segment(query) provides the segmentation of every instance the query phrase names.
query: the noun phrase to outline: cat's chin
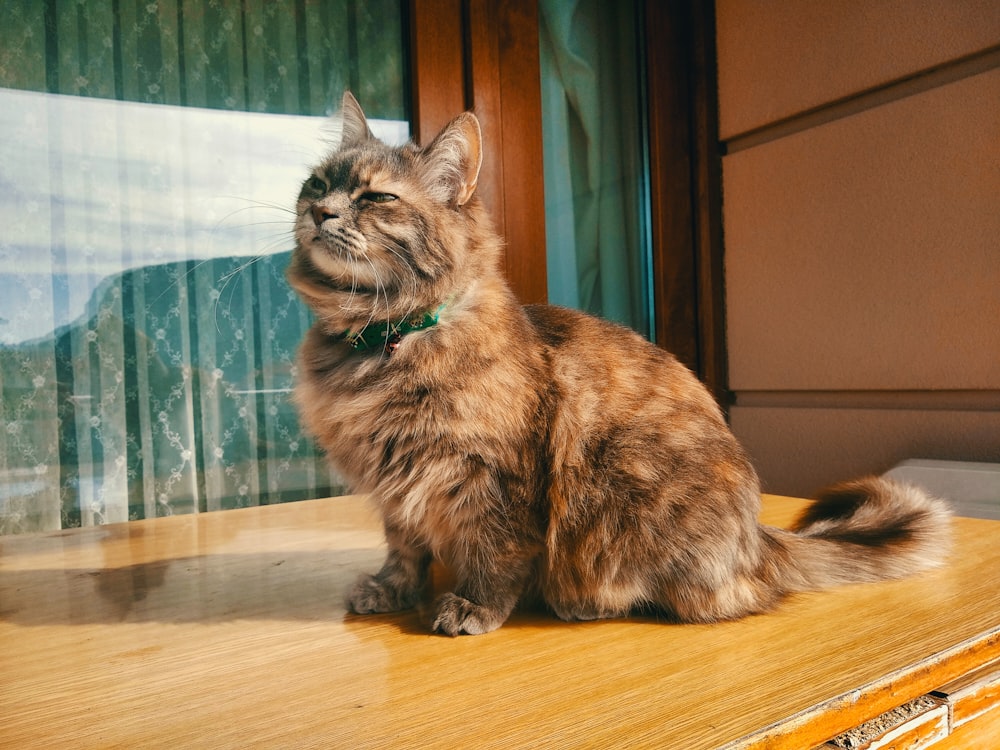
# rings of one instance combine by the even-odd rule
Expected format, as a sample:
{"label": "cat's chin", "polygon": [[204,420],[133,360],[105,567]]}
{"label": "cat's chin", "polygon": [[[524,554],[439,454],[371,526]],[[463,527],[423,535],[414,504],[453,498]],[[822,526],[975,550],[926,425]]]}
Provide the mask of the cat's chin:
{"label": "cat's chin", "polygon": [[318,284],[332,292],[336,292],[356,296],[361,296],[370,295],[374,296],[383,294],[382,290],[356,283],[347,283],[327,277],[319,277],[315,279]]}
{"label": "cat's chin", "polygon": [[389,289],[385,284],[372,285],[360,282],[356,273],[347,268],[327,268],[328,263],[318,262],[314,256],[314,253],[301,253],[294,264],[294,273],[301,281],[319,290],[330,292],[347,294],[355,296],[380,295],[384,296]]}
{"label": "cat's chin", "polygon": [[384,295],[382,288],[371,287],[345,279],[335,279],[320,272],[316,272],[300,279],[300,285],[303,291],[308,293],[310,286],[312,296],[328,294],[340,294],[358,297]]}

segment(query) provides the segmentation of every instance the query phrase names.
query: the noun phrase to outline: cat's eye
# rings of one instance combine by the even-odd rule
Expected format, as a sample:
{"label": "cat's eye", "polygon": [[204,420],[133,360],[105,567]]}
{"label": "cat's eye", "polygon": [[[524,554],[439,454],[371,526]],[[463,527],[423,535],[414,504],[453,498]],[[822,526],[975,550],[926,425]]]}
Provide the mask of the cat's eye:
{"label": "cat's eye", "polygon": [[398,199],[398,196],[389,193],[375,192],[367,192],[361,195],[361,200],[373,203],[386,203],[394,201]]}
{"label": "cat's eye", "polygon": [[324,180],[314,174],[307,179],[305,187],[311,192],[324,193],[327,191],[327,186]]}

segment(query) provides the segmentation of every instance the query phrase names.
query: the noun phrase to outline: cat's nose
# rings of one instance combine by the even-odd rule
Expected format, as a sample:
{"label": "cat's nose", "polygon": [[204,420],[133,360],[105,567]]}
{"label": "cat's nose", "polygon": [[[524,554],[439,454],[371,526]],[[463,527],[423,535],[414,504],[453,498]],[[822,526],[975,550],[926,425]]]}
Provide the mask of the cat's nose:
{"label": "cat's nose", "polygon": [[335,219],[339,218],[339,214],[328,207],[320,204],[315,204],[312,208],[312,212],[314,220],[317,226],[321,226],[323,222],[329,219]]}

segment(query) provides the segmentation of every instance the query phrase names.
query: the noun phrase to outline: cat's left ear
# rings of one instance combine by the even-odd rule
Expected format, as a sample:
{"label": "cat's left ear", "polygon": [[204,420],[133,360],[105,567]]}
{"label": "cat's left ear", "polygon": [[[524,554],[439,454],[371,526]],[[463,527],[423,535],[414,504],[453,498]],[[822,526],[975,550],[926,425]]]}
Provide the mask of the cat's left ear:
{"label": "cat's left ear", "polygon": [[364,142],[375,138],[368,126],[367,120],[361,107],[354,96],[348,91],[344,92],[340,115],[342,122],[343,133],[339,148],[342,150],[360,145]]}
{"label": "cat's left ear", "polygon": [[423,152],[424,160],[424,180],[431,194],[440,201],[460,206],[466,204],[475,192],[482,163],[482,134],[478,119],[469,111],[452,120]]}

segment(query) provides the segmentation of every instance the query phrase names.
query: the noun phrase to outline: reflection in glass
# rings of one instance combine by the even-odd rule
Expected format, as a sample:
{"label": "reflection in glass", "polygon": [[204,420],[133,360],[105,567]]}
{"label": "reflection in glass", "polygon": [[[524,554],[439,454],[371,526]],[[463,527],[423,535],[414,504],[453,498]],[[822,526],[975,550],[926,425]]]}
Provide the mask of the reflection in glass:
{"label": "reflection in glass", "polygon": [[0,42],[0,340],[0,534],[101,523],[167,514],[291,500],[340,492],[339,482],[300,431],[289,396],[294,374],[294,350],[311,320],[283,279],[290,241],[291,208],[307,166],[328,147],[325,114],[347,85],[363,93],[382,118],[379,135],[392,141],[406,140],[399,1],[322,3],[6,3]]}

